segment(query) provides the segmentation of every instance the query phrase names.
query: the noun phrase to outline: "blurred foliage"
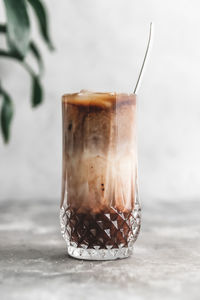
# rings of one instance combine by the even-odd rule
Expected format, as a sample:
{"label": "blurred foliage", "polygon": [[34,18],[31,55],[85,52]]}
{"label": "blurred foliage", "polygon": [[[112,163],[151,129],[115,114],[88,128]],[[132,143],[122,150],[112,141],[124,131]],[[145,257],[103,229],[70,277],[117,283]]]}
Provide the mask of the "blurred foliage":
{"label": "blurred foliage", "polygon": [[[32,90],[31,101],[32,107],[35,107],[42,103],[43,99],[43,90],[41,82],[41,78],[43,71],[43,61],[38,47],[35,42],[31,38],[31,27],[29,15],[28,6],[32,9],[37,20],[39,30],[41,37],[51,51],[54,49],[49,35],[48,18],[46,8],[41,0],[3,0],[6,14],[6,24],[0,24],[0,33],[6,36],[7,45],[6,49],[0,49],[0,57],[17,60],[27,71],[30,74],[32,82]],[[13,102],[11,97],[8,92],[4,89],[0,79],[0,119],[2,135],[5,143],[9,142],[10,132],[10,128],[14,112]],[[38,73],[35,73],[29,64],[25,60],[28,53],[31,53],[38,63]]]}

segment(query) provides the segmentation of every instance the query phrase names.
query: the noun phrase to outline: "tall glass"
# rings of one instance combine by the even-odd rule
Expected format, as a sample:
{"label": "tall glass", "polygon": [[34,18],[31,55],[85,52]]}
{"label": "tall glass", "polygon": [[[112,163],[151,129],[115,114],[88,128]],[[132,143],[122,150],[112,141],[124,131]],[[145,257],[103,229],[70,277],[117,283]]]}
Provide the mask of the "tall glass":
{"label": "tall glass", "polygon": [[138,200],[137,175],[137,154],[136,131],[136,94],[104,93],[93,93],[85,91],[79,93],[64,95],[62,99],[63,129],[63,160],[62,193],[60,216],[62,233],[67,245],[68,254],[73,257],[81,259],[98,260],[114,259],[127,257],[133,252],[133,245],[138,235],[140,228],[140,206]]}

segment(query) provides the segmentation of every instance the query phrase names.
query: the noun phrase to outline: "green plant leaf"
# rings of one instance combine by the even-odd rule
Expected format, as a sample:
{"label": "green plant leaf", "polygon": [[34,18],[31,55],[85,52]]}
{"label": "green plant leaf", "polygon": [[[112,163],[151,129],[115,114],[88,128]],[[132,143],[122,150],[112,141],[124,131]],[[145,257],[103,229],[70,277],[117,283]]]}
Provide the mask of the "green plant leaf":
{"label": "green plant leaf", "polygon": [[[39,70],[40,76],[42,75],[44,68],[43,61],[40,53],[36,45],[32,42],[30,44],[30,50],[32,54],[33,54],[36,59],[38,63]],[[0,57],[2,57],[14,59],[18,60],[19,64],[21,61],[23,67],[24,65],[25,67],[25,63],[22,57],[13,52],[4,50],[5,49],[0,49]]]}
{"label": "green plant leaf", "polygon": [[6,33],[6,25],[4,24],[0,24],[0,33]]}
{"label": "green plant leaf", "polygon": [[11,50],[18,55],[22,57],[26,55],[28,49],[30,36],[30,24],[25,0],[4,0],[5,8],[6,8],[7,22],[7,38],[8,44]]}
{"label": "green plant leaf", "polygon": [[39,77],[34,75],[32,77],[32,96],[31,98],[32,106],[35,107],[42,103],[43,99],[43,92]]}
{"label": "green plant leaf", "polygon": [[[40,80],[40,76],[35,74],[33,70],[30,66],[29,64],[28,64],[24,61],[21,62],[18,56],[17,56],[10,52],[0,49],[0,56],[7,58],[16,59],[27,71],[30,75],[32,80],[32,94],[31,99],[32,107],[35,107],[41,103],[42,103],[43,99],[43,91],[42,86]],[[1,92],[2,92],[1,88],[0,91]]]}
{"label": "green plant leaf", "polygon": [[40,30],[42,36],[44,40],[47,44],[50,50],[53,50],[54,48],[51,41],[49,33],[48,22],[48,18],[45,6],[44,5],[41,0],[28,0],[28,1],[32,7],[34,11],[38,21],[38,23]]}
{"label": "green plant leaf", "polygon": [[3,103],[1,107],[0,120],[1,118],[1,127],[2,133],[4,140],[5,143],[8,143],[10,135],[10,129],[11,123],[14,113],[13,104],[11,99],[7,92],[4,90],[0,89],[0,94],[2,95]]}
{"label": "green plant leaf", "polygon": [[42,75],[44,68],[42,57],[38,48],[36,44],[32,41],[30,44],[30,50],[32,54],[33,54],[36,59],[38,63],[40,74],[41,75]]}
{"label": "green plant leaf", "polygon": [[[29,45],[29,46],[30,51],[36,59],[37,60],[39,69],[40,75],[42,75],[44,68],[43,60],[39,50],[35,42],[31,41]],[[15,54],[15,53],[0,49],[0,56],[9,57],[19,59],[23,60],[22,59],[22,57],[18,57],[20,56]],[[6,25],[4,24],[0,24],[0,33],[6,33],[7,31]]]}
{"label": "green plant leaf", "polygon": [[20,56],[16,54],[11,52],[12,51],[8,51],[1,49],[0,50],[0,56],[7,58],[15,59],[19,61],[23,59],[20,57],[18,57]]}

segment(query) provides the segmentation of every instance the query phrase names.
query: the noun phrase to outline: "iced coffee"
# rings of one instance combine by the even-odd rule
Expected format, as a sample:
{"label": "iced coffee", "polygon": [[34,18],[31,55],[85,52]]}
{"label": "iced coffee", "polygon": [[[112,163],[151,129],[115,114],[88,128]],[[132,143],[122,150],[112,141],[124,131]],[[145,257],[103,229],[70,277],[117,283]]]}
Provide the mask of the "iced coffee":
{"label": "iced coffee", "polygon": [[104,93],[94,93],[85,91],[78,93],[64,95],[62,99],[63,129],[63,173],[62,177],[61,224],[63,236],[67,244],[67,250],[70,256],[82,259],[113,259],[126,257],[130,255],[133,248],[133,244],[137,237],[140,227],[140,210],[137,193],[137,162],[136,127],[136,96],[132,94]]}

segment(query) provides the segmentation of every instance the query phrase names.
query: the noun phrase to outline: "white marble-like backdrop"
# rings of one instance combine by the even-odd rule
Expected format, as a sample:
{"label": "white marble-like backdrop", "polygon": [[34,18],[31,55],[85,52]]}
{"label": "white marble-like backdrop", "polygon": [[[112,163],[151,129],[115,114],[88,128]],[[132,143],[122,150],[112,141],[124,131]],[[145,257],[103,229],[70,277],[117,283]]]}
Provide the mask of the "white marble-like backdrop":
{"label": "white marble-like backdrop", "polygon": [[[60,98],[63,93],[76,91],[82,88],[100,90],[132,91],[143,57],[147,39],[150,21],[154,21],[154,43],[150,59],[138,97],[139,114],[138,118],[140,191],[143,198],[150,201],[156,198],[185,201],[200,196],[200,137],[200,20],[199,16],[200,8],[199,0],[74,0],[46,0],[50,15],[52,35],[56,50],[53,54],[49,53],[34,30],[34,34],[40,45],[45,58],[46,70],[43,82],[45,87],[45,101],[43,105],[35,110],[31,109],[29,101],[30,91],[30,80],[25,71],[16,63],[0,59],[0,77],[15,101],[15,117],[12,125],[12,137],[9,145],[5,146],[0,138],[0,199],[23,198],[31,199],[42,198],[60,198],[61,182],[61,109]],[[1,0],[0,5],[0,20],[5,19]],[[0,44],[4,43],[2,36]]]}

